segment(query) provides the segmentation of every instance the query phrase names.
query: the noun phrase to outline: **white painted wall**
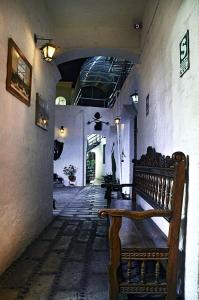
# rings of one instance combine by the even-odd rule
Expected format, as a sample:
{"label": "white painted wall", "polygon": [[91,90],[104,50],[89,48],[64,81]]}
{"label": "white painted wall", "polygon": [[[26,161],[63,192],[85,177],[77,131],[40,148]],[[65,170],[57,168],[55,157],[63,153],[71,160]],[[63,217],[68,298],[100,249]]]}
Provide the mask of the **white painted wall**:
{"label": "white painted wall", "polygon": [[[50,24],[41,1],[21,1],[2,0],[0,4],[0,59],[1,63],[0,74],[0,101],[1,105],[0,114],[0,139],[1,143],[0,154],[0,221],[0,235],[1,239],[0,246],[0,274],[10,265],[10,263],[20,255],[25,248],[40,231],[48,224],[52,217],[52,188],[53,156],[54,101],[55,87],[59,77],[57,69],[53,64],[47,64],[41,60],[39,49],[35,49],[34,38],[34,32],[48,37],[51,32]],[[27,106],[12,95],[6,91],[6,74],[8,38],[13,37],[13,39],[29,61],[33,67],[31,106]],[[35,125],[35,100],[36,92],[40,93],[42,97],[48,101],[50,118],[49,131],[44,131]]]}
{"label": "white painted wall", "polygon": [[[199,214],[199,187],[198,183],[199,173],[199,158],[198,154],[199,144],[199,135],[198,131],[199,117],[199,104],[198,100],[199,90],[199,62],[198,58],[199,48],[199,2],[196,0],[172,0],[164,1],[156,1],[157,7],[152,23],[150,17],[155,11],[155,5],[152,13],[149,1],[143,24],[150,24],[149,30],[144,27],[143,31],[142,50],[140,72],[140,99],[138,111],[139,143],[139,154],[145,152],[148,145],[154,146],[158,152],[166,154],[171,154],[175,151],[182,151],[189,156],[190,163],[189,168],[188,222],[187,227],[186,260],[185,289],[185,300],[195,300],[199,298],[198,286],[199,246],[199,228],[198,224]],[[189,29],[190,39],[190,68],[181,79],[179,73],[179,44],[187,29]],[[145,100],[148,93],[150,96],[150,112],[148,117],[146,117],[145,110]]]}
{"label": "white painted wall", "polygon": [[[128,105],[130,101],[129,95],[137,88],[139,93],[138,118],[138,156],[146,152],[147,146],[152,145],[158,151],[168,155],[178,150],[182,151],[189,156],[188,215],[186,250],[185,273],[185,300],[195,300],[199,298],[198,288],[199,244],[199,229],[198,225],[199,211],[199,187],[198,183],[199,173],[199,158],[198,154],[199,144],[198,123],[199,125],[199,103],[197,100],[199,92],[198,76],[199,64],[198,56],[199,50],[199,2],[195,0],[171,0],[165,1],[161,0],[148,2],[143,23],[141,64],[136,66],[129,75],[121,92],[118,99],[118,103],[115,105],[113,114],[123,116],[123,105]],[[181,79],[179,73],[179,44],[187,29],[189,29],[190,39],[190,69]],[[148,117],[146,117],[146,97],[148,93],[150,96],[150,112]],[[159,220],[159,224],[166,233],[168,225]],[[131,117],[130,125],[131,139],[133,132],[133,122]],[[181,238],[180,248],[182,251],[183,241]],[[184,211],[181,218],[184,223]],[[133,138],[130,143],[132,146]]]}
{"label": "white painted wall", "polygon": [[103,145],[106,144],[106,138],[103,138],[98,146],[91,150],[95,153],[95,178],[98,180],[102,180],[103,176],[104,174],[105,176],[105,164],[103,164]]}
{"label": "white painted wall", "polygon": [[[87,136],[90,134],[96,133],[101,135],[107,137],[107,143],[111,143],[110,126],[103,124],[102,131],[94,131],[94,123],[88,125],[87,122],[93,120],[94,114],[98,111],[101,115],[101,120],[107,122],[113,123],[113,118],[111,109],[77,106],[56,106],[55,113],[55,139],[59,140],[64,142],[64,148],[61,157],[56,161],[54,161],[54,172],[56,173],[64,179],[64,184],[68,186],[68,181],[67,176],[63,175],[63,170],[64,166],[71,164],[75,165],[78,168],[76,176],[77,177],[76,184],[82,186],[80,185],[85,185],[86,163],[86,148]],[[64,126],[66,132],[61,136],[59,130],[60,126]],[[106,162],[105,172],[110,169],[109,161],[107,157],[107,164]],[[108,156],[110,146],[106,150],[107,156]]]}

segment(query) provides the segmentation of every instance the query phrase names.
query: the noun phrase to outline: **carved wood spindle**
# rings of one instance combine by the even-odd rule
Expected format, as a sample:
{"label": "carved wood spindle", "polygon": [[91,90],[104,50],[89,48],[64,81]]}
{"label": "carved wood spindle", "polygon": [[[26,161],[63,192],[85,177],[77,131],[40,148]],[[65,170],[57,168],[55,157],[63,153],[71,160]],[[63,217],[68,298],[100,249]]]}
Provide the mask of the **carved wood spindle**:
{"label": "carved wood spindle", "polygon": [[160,175],[159,180],[159,188],[158,199],[158,203],[160,206],[161,202],[162,190],[162,178]]}
{"label": "carved wood spindle", "polygon": [[168,209],[170,200],[171,191],[171,187],[170,180],[172,179],[168,178],[167,177],[167,182],[166,197],[166,209]]}
{"label": "carved wood spindle", "polygon": [[149,196],[150,192],[150,181],[149,176],[151,176],[147,174],[146,176],[147,180],[146,178],[147,182],[147,193]]}
{"label": "carved wood spindle", "polygon": [[142,261],[141,266],[141,281],[140,279],[141,283],[143,283],[145,282],[145,261]]}
{"label": "carved wood spindle", "polygon": [[162,207],[165,208],[166,198],[166,178],[164,175],[163,180],[163,185],[162,200]]}
{"label": "carved wood spindle", "polygon": [[151,175],[151,184],[152,188],[151,197],[154,198],[154,175]]}
{"label": "carved wood spindle", "polygon": [[155,282],[158,283],[159,283],[160,271],[160,262],[158,261],[156,261],[155,270]]}
{"label": "carved wood spindle", "polygon": [[149,173],[148,177],[149,183],[149,196],[153,195],[152,194],[152,186],[151,177],[152,177]]}
{"label": "carved wood spindle", "polygon": [[131,260],[128,260],[127,269],[127,275],[128,283],[131,283],[132,271],[132,264]]}
{"label": "carved wood spindle", "polygon": [[156,180],[155,187],[155,200],[157,204],[158,202],[158,176],[155,176],[155,182]]}
{"label": "carved wood spindle", "polygon": [[145,173],[144,177],[145,175],[145,184],[144,182],[145,186],[145,191],[148,195],[148,184],[147,175]]}
{"label": "carved wood spindle", "polygon": [[135,186],[139,186],[139,182],[140,178],[139,180],[139,174],[136,173],[134,176],[136,176],[135,179]]}
{"label": "carved wood spindle", "polygon": [[153,184],[153,188],[152,197],[155,202],[156,200],[156,177],[157,176],[153,175],[153,181],[152,179]]}
{"label": "carved wood spindle", "polygon": [[149,196],[153,197],[152,196],[152,188],[153,190],[152,183],[152,175],[149,175],[148,179],[149,177]]}
{"label": "carved wood spindle", "polygon": [[149,181],[150,193],[149,194],[151,198],[152,196],[153,188],[153,184],[152,179],[153,181],[153,176],[151,175],[149,175]]}
{"label": "carved wood spindle", "polygon": [[145,174],[142,174],[142,185],[144,188],[143,189],[146,194],[146,187]]}
{"label": "carved wood spindle", "polygon": [[141,188],[144,180],[144,175],[142,174],[140,174],[140,186]]}
{"label": "carved wood spindle", "polygon": [[171,209],[172,211],[173,205],[173,194],[174,196],[173,188],[173,184],[174,182],[172,177],[170,184],[171,185],[170,192],[170,196],[169,209]]}
{"label": "carved wood spindle", "polygon": [[144,188],[144,192],[146,193],[146,185],[145,174],[142,174],[142,184]]}

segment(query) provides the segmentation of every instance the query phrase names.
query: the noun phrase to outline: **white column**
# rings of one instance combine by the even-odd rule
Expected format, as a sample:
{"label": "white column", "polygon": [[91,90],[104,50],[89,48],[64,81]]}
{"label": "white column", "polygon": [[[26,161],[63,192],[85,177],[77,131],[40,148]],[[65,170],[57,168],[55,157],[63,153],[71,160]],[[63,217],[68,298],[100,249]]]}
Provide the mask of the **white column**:
{"label": "white column", "polygon": [[116,124],[117,132],[117,140],[118,156],[118,161],[119,171],[119,175],[120,183],[122,183],[122,171],[121,158],[121,154],[120,156],[121,150],[120,152],[121,148],[120,150],[121,147],[120,142],[120,124]]}

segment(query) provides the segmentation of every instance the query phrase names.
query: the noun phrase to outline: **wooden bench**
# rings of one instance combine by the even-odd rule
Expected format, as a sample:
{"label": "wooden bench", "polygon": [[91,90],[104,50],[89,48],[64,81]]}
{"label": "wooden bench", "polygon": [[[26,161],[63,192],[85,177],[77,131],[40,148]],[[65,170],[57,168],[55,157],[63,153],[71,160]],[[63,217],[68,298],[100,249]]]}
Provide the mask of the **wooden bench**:
{"label": "wooden bench", "polygon": [[[147,154],[142,156],[140,160],[134,160],[133,175],[133,184],[119,185],[120,189],[125,186],[132,186],[132,196],[133,210],[104,208],[98,213],[102,217],[108,216],[111,219],[109,231],[110,262],[109,263],[109,300],[117,300],[119,293],[130,294],[154,294],[165,295],[167,300],[176,300],[177,270],[180,224],[181,224],[181,215],[186,167],[186,156],[181,152],[176,152],[170,157],[156,152],[152,147],[148,147]],[[165,219],[169,226],[168,237],[161,231],[157,225],[153,222],[152,217],[161,217],[160,220]],[[141,210],[136,203],[136,195],[138,195],[150,205],[150,210]],[[126,220],[131,223],[131,229],[125,225]],[[109,191],[113,189],[115,185],[107,185]]]}

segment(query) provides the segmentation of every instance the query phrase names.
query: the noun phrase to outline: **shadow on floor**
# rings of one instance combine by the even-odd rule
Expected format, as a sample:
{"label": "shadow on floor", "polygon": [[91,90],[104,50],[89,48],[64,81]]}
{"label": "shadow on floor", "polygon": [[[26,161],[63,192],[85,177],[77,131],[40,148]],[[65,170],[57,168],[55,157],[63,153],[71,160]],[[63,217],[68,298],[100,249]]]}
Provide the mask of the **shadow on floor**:
{"label": "shadow on floor", "polygon": [[56,217],[53,221],[27,249],[23,254],[4,274],[0,279],[0,300],[12,300],[16,299],[31,300],[64,300],[68,299],[81,300],[92,300],[96,299],[107,300],[107,275],[108,255],[107,232],[107,221],[99,219],[97,213],[99,209],[104,207],[105,203],[101,188],[93,186],[78,190],[64,188],[55,190],[54,197],[56,200],[57,209],[55,212]]}

